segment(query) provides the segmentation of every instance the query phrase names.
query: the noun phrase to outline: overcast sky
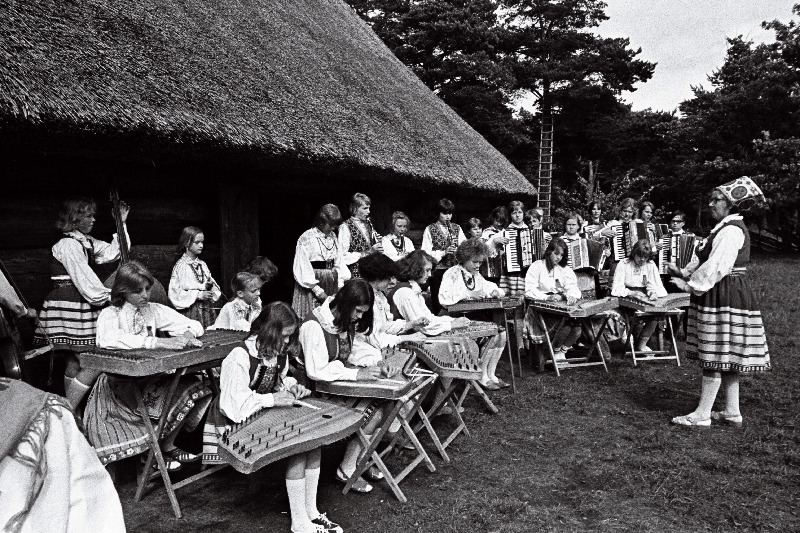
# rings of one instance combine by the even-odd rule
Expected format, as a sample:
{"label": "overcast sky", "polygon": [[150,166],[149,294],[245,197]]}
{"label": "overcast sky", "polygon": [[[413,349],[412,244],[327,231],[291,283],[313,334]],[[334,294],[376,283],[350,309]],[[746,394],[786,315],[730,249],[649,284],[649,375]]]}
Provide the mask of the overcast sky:
{"label": "overcast sky", "polygon": [[623,94],[624,99],[633,105],[634,110],[650,109],[670,111],[677,108],[680,102],[692,97],[691,85],[702,85],[709,89],[707,76],[723,64],[727,48],[726,37],[741,36],[756,43],[774,40],[774,32],[761,29],[761,21],[778,19],[784,21],[791,20],[791,7],[800,0],[604,0],[608,5],[605,13],[610,17],[595,30],[605,37],[629,37],[632,48],[643,49],[638,58],[658,63],[653,77],[644,84],[639,84],[636,92]]}

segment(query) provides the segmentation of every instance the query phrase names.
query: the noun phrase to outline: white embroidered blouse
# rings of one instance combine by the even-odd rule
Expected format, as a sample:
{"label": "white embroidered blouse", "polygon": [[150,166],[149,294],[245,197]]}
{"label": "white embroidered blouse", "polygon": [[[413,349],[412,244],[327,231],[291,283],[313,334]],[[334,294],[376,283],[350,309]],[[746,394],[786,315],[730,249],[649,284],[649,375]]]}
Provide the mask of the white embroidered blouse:
{"label": "white embroidered blouse", "polygon": [[244,331],[249,333],[251,324],[260,313],[262,308],[260,300],[254,301],[252,305],[248,305],[241,298],[237,297],[223,305],[213,325],[207,329],[223,329]]}
{"label": "white embroidered blouse", "polygon": [[338,283],[339,289],[351,276],[350,270],[344,262],[342,250],[335,235],[324,235],[320,230],[315,227],[304,232],[297,241],[293,265],[293,274],[296,282],[302,287],[311,289],[318,284],[311,261],[332,261],[338,276]]}
{"label": "white embroidered blouse", "polygon": [[547,271],[546,261],[543,259],[534,262],[528,269],[525,280],[525,296],[529,298],[542,300],[546,299],[549,294],[556,294],[561,288],[566,296],[580,299],[581,292],[577,284],[577,279],[571,268],[555,265],[552,271]]}
{"label": "white embroidered blouse", "polygon": [[151,349],[156,346],[156,331],[162,331],[174,337],[183,335],[188,331],[196,337],[200,337],[203,333],[203,327],[199,322],[187,318],[169,307],[156,303],[148,303],[142,310],[125,301],[122,307],[110,306],[101,311],[97,321],[96,343],[98,347],[113,349],[139,349],[144,348]]}
{"label": "white embroidered blouse", "polygon": [[[501,289],[494,283],[487,280],[479,273],[471,274],[460,265],[454,265],[444,273],[439,293],[439,300],[442,305],[447,306],[452,305],[463,300],[490,297],[496,292],[499,297],[505,296],[505,291]],[[467,286],[474,283],[471,289]]]}
{"label": "white embroidered blouse", "polygon": [[[738,214],[731,214],[721,220],[711,231],[711,235],[716,234],[708,260],[700,266],[698,257],[694,254],[689,264],[682,271],[685,276],[691,276],[688,283],[693,293],[698,295],[707,292],[723,278],[732,272],[737,256],[745,241],[744,233],[739,227],[733,226],[721,227],[729,221],[742,220],[742,216]],[[705,239],[700,246],[706,245],[709,239]]]}
{"label": "white embroidered blouse", "polygon": [[409,281],[410,287],[402,287],[395,292],[393,299],[398,311],[405,320],[412,321],[425,316],[429,321],[427,325],[419,330],[423,333],[430,336],[434,336],[452,330],[452,325],[453,317],[447,316],[437,316],[432,313],[425,303],[421,288],[414,280]]}
{"label": "white embroidered blouse", "polygon": [[[170,300],[176,309],[187,309],[195,303],[201,291],[210,290],[213,294],[213,301],[218,300],[222,294],[219,286],[212,276],[205,262],[198,258],[192,259],[186,253],[178,260],[173,268],[169,284],[168,295]],[[211,289],[206,287],[210,281]]]}
{"label": "white embroidered blouse", "polygon": [[357,380],[358,369],[346,367],[341,360],[330,361],[328,350],[324,335],[323,328],[329,333],[340,335],[339,329],[333,324],[334,317],[330,309],[330,303],[334,297],[328,297],[323,304],[312,311],[319,321],[310,320],[303,323],[299,331],[299,341],[303,351],[306,371],[310,379],[318,381]]}

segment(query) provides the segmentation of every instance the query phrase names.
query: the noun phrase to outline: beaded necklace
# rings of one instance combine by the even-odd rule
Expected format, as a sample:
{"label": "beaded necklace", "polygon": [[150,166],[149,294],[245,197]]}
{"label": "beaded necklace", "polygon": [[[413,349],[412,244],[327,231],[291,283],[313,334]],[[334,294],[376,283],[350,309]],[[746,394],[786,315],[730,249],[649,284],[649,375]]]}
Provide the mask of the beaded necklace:
{"label": "beaded necklace", "polygon": [[471,275],[468,279],[466,270],[465,272],[462,266],[461,271],[461,275],[467,289],[471,291],[475,289],[476,283],[475,276]]}

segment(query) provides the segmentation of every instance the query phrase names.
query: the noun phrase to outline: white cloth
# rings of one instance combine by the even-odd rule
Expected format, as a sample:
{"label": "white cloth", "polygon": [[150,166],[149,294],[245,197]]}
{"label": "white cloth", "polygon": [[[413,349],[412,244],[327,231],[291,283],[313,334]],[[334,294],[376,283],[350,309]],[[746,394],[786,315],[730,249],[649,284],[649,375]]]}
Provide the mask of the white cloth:
{"label": "white cloth", "polygon": [[396,235],[391,234],[383,237],[381,241],[383,248],[383,253],[388,257],[394,261],[401,259],[407,255],[414,251],[414,246],[411,240],[405,236],[402,237],[404,245],[403,246],[403,253],[398,252],[392,241],[397,239]]}
{"label": "white cloth", "polygon": [[[438,297],[441,304],[447,306],[452,305],[463,300],[490,297],[493,292],[497,291],[500,297],[505,296],[505,291],[499,288],[496,284],[485,279],[477,270],[474,276],[467,271],[460,265],[454,265],[444,273]],[[465,279],[469,280],[474,278],[475,284],[474,289],[468,289]]]}
{"label": "white cloth", "polygon": [[448,316],[435,316],[425,304],[421,288],[414,280],[409,281],[410,287],[403,287],[397,290],[393,297],[394,303],[402,317],[407,321],[413,321],[424,316],[429,320],[429,324],[419,330],[428,336],[434,336],[451,330],[453,318]]}
{"label": "white cloth", "polygon": [[381,348],[394,346],[402,339],[398,334],[407,329],[407,322],[403,320],[395,320],[391,312],[389,303],[384,293],[380,291],[375,291],[375,299],[373,307],[373,328],[369,336],[362,333],[356,333],[348,363],[358,366],[375,366],[382,360]]}
{"label": "white cloth", "polygon": [[614,276],[611,293],[612,296],[623,297],[629,296],[630,292],[629,287],[633,288],[638,287],[644,288],[648,295],[653,294],[657,297],[667,296],[667,292],[663,285],[658,268],[652,260],[645,263],[641,268],[637,268],[633,260],[629,258],[624,258],[617,266]]}
{"label": "white cloth", "polygon": [[505,253],[505,249],[504,245],[497,241],[504,236],[502,228],[498,229],[493,226],[483,230],[481,238],[487,245],[489,249],[489,257],[492,258]]}
{"label": "white cloth", "polygon": [[252,323],[261,312],[262,308],[260,300],[256,299],[252,305],[248,305],[241,298],[237,297],[223,305],[213,325],[207,329],[222,329],[235,330],[249,332]]}
{"label": "white cloth", "polygon": [[[76,426],[72,415],[64,407],[57,407],[58,412],[48,413],[49,433],[42,445],[43,463],[47,468],[41,490],[21,527],[20,533],[125,533],[125,527],[121,505],[114,485],[93,449]],[[35,480],[34,467],[20,462],[9,455],[0,460],[0,525],[5,526],[11,517],[24,508],[25,502]],[[29,443],[22,443],[20,451],[26,456],[34,455]]]}
{"label": "white cloth", "polygon": [[559,292],[559,288],[563,289],[566,296],[580,299],[581,292],[577,284],[577,279],[571,268],[555,265],[552,271],[547,271],[546,261],[543,259],[534,262],[529,268],[526,274],[525,281],[525,296],[528,298],[543,300],[547,298],[548,294],[554,294]]}
{"label": "white cloth", "polygon": [[[241,347],[235,347],[222,362],[220,377],[220,408],[223,413],[236,424],[241,421],[264,408],[274,407],[274,397],[273,393],[260,394],[249,388],[251,364],[258,364],[258,351],[256,347],[256,338],[252,336],[245,340],[246,349]],[[297,383],[295,379],[288,376],[288,364],[281,373],[275,392],[287,390]],[[265,363],[277,366],[277,358]]]}
{"label": "white cloth", "polygon": [[[437,262],[441,261],[442,257],[446,254],[446,250],[433,250],[433,243],[429,226],[426,227],[423,233],[421,248],[423,250],[433,257]],[[466,238],[461,227],[456,225],[458,233],[457,240],[457,245],[460,245]],[[439,228],[445,235],[449,235],[448,229],[437,222]]]}
{"label": "white cloth", "polygon": [[0,271],[0,303],[12,311],[17,316],[22,316],[26,313],[27,309],[3,273]]}
{"label": "white cloth", "polygon": [[302,287],[311,289],[318,284],[311,261],[332,261],[338,276],[338,283],[339,289],[351,276],[350,270],[344,262],[342,251],[335,236],[323,234],[320,230],[315,227],[304,232],[297,241],[293,265],[293,274],[296,282]]}
{"label": "white cloth", "polygon": [[[693,255],[692,260],[683,270],[684,276],[691,276],[688,283],[693,293],[698,295],[707,292],[723,278],[731,273],[740,249],[744,246],[745,238],[743,231],[735,226],[721,227],[726,223],[730,221],[742,220],[742,215],[732,214],[720,221],[711,231],[711,235],[716,234],[708,260],[700,266],[697,256]],[[710,237],[701,246],[710,240]]]}
{"label": "white cloth", "polygon": [[[346,223],[342,223],[339,227],[338,232],[338,238],[339,246],[342,251],[342,256],[345,264],[350,265],[356,263],[362,256],[362,252],[357,251],[349,252],[352,237],[349,227]],[[350,217],[365,238],[367,242],[370,242],[372,236],[368,234],[367,230],[363,222],[359,219],[355,217]]]}
{"label": "white cloth", "polygon": [[[51,249],[54,258],[62,264],[68,273],[68,277],[73,283],[83,298],[89,303],[98,306],[109,302],[111,290],[104,286],[90,266],[87,260],[87,253],[92,255],[95,263],[100,264],[108,263],[120,259],[119,237],[115,233],[110,244],[74,230],[65,234],[70,237],[60,239]],[[52,279],[67,279],[67,276],[53,276]]]}
{"label": "white cloth", "polygon": [[127,349],[154,348],[157,340],[155,336],[157,331],[161,331],[173,336],[179,336],[189,331],[196,337],[200,337],[203,333],[203,328],[199,322],[187,318],[169,307],[156,303],[148,303],[142,310],[138,309],[126,301],[122,307],[111,306],[102,310],[98,318],[96,338],[97,347],[112,349]]}
{"label": "white cloth", "polygon": [[[219,286],[212,276],[205,262],[198,258],[192,259],[185,253],[176,263],[173,268],[169,284],[168,293],[169,298],[175,308],[180,310],[190,308],[196,301],[200,291],[211,290],[213,294],[212,302],[218,300],[222,294]],[[203,282],[198,280],[192,267],[201,269],[203,273]],[[207,289],[206,284],[209,280],[212,284],[211,289]]]}
{"label": "white cloth", "polygon": [[339,335],[339,331],[333,323],[334,318],[330,309],[330,303],[333,298],[329,296],[323,304],[312,311],[319,321],[309,320],[301,325],[299,333],[299,341],[303,350],[306,372],[311,379],[316,381],[357,380],[358,369],[346,367],[342,361],[338,360],[330,361],[328,350],[324,335],[323,328],[329,333]]}

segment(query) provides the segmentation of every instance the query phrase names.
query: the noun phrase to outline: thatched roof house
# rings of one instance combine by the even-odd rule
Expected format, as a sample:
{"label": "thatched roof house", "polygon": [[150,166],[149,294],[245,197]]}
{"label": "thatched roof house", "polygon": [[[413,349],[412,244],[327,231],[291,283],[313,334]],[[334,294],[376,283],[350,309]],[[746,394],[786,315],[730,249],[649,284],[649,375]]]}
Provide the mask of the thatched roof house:
{"label": "thatched roof house", "polygon": [[112,156],[133,162],[210,161],[261,172],[302,175],[311,167],[357,179],[402,180],[404,184],[419,187],[442,185],[527,195],[534,192],[528,180],[404,67],[345,3],[338,0],[194,0],[189,2],[169,0],[4,1],[0,7],[0,137],[4,145],[51,153],[62,151],[91,158]]}

